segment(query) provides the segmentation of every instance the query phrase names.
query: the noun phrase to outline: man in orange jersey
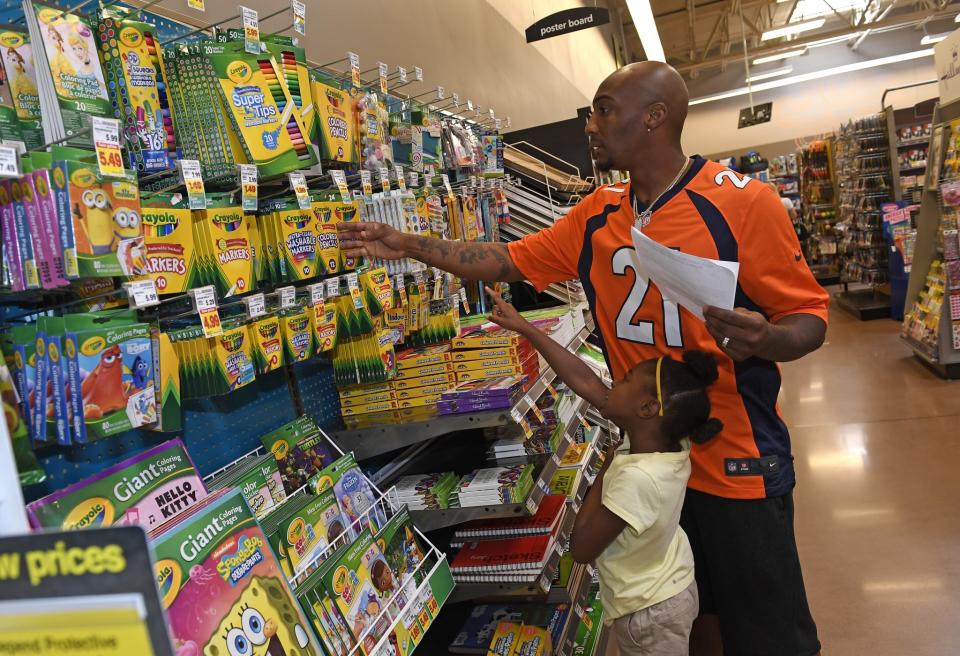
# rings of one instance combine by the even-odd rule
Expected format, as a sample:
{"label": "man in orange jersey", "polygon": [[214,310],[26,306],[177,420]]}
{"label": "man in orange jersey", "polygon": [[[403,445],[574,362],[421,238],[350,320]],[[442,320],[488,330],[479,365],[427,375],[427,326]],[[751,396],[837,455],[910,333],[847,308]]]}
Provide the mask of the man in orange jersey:
{"label": "man in orange jersey", "polygon": [[[697,348],[717,355],[721,377],[710,389],[712,412],[726,426],[716,439],[692,449],[692,470],[681,522],[693,547],[701,608],[691,641],[691,653],[736,656],[812,656],[821,650],[815,624],[808,609],[794,533],[792,491],[795,481],[789,434],[776,405],[781,380],[777,362],[795,360],[818,348],[825,338],[828,296],[811,275],[781,201],[769,187],[698,156],[686,157],[679,144],[689,99],[681,75],[664,63],[646,62],[626,66],[608,77],[597,90],[586,129],[595,162],[603,170],[629,170],[630,183],[601,186],[550,228],[510,244],[453,242],[402,234],[378,223],[341,224],[341,241],[349,256],[364,255],[383,258],[413,257],[471,280],[529,281],[540,291],[550,283],[580,278],[600,333],[602,349],[615,380],[641,361]],[[741,265],[734,311],[707,308],[705,323],[661,296],[656,286],[635,271],[631,228],[635,226],[660,244],[699,256],[737,262]]]}

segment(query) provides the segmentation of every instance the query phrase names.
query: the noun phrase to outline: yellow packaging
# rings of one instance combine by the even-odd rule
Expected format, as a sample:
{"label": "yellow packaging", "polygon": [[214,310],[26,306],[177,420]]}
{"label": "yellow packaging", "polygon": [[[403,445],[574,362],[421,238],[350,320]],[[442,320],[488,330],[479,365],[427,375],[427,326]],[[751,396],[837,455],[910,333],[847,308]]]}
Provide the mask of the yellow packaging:
{"label": "yellow packaging", "polygon": [[393,389],[391,383],[378,383],[380,384],[358,386],[349,388],[342,388],[338,390],[339,395],[341,399],[355,398],[377,393],[388,392]]}
{"label": "yellow packaging", "polygon": [[217,376],[226,384],[226,391],[231,392],[252,382],[255,378],[255,369],[253,361],[253,353],[252,344],[246,324],[230,329],[225,327],[221,335],[213,339],[215,346],[215,360],[217,368]]}
{"label": "yellow packaging", "polygon": [[441,399],[441,394],[435,394],[433,395],[415,397],[408,399],[401,400],[398,402],[401,409],[436,405]]}
{"label": "yellow packaging", "polygon": [[505,367],[499,367],[476,370],[455,372],[458,382],[463,382],[481,380],[485,379],[519,375],[523,373],[523,368],[519,366],[509,366]]}
{"label": "yellow packaging", "polygon": [[339,273],[342,259],[337,230],[338,221],[334,212],[337,203],[333,201],[314,200],[311,207],[314,217],[313,230],[316,236],[317,264],[322,268],[322,272],[329,275]]}
{"label": "yellow packaging", "polygon": [[396,398],[401,401],[404,400],[425,397],[432,397],[441,394],[450,390],[456,384],[442,383],[444,384],[433,385],[399,390],[395,392]]}
{"label": "yellow packaging", "polygon": [[386,392],[374,393],[359,397],[351,398],[340,398],[340,404],[342,408],[346,408],[364,406],[370,404],[397,400],[393,392],[388,391]]}
{"label": "yellow packaging", "polygon": [[364,302],[369,312],[375,316],[379,316],[393,307],[393,290],[390,278],[385,268],[379,267],[359,274],[359,281],[364,293]]}
{"label": "yellow packaging", "polygon": [[156,387],[156,398],[159,420],[156,424],[143,427],[149,430],[160,432],[172,432],[182,430],[183,426],[183,417],[181,407],[181,391],[180,360],[168,334],[160,331],[158,325],[152,325],[151,331]]}
{"label": "yellow packaging", "polygon": [[250,329],[254,348],[253,355],[257,374],[264,374],[279,368],[284,364],[284,350],[279,317],[269,316],[256,321],[250,325]]}
{"label": "yellow packaging", "polygon": [[514,347],[504,347],[502,348],[457,350],[451,351],[451,361],[456,362],[511,357],[517,359],[521,350]]}
{"label": "yellow packaging", "polygon": [[287,311],[280,317],[283,339],[285,360],[290,363],[304,361],[312,355],[312,329],[307,311],[301,308],[291,311]]}
{"label": "yellow packaging", "polygon": [[459,337],[452,340],[452,348],[456,350],[459,349],[469,349],[480,348],[487,349],[503,347],[518,347],[520,343],[520,337],[515,333],[503,330],[498,330],[491,332],[478,332]]}
{"label": "yellow packaging", "polygon": [[253,270],[252,280],[254,287],[260,281],[265,279],[264,269],[266,264],[265,254],[263,248],[259,222],[256,215],[252,214],[244,214],[243,220],[247,230],[250,247]]}
{"label": "yellow packaging", "polygon": [[195,236],[206,257],[206,263],[201,262],[201,269],[206,268],[205,284],[214,284],[217,288],[218,295],[223,298],[250,291],[253,287],[253,262],[246,222],[241,207],[236,205],[221,205],[223,201],[212,203],[207,209],[195,212]]}
{"label": "yellow packaging", "polygon": [[318,80],[313,80],[311,86],[312,95],[316,108],[318,134],[322,160],[352,163],[359,163],[359,158],[356,143],[356,120],[353,99],[348,91],[336,88]]}
{"label": "yellow packaging", "polygon": [[420,376],[405,378],[398,375],[390,384],[397,390],[404,390],[414,388],[436,385],[445,385],[452,386],[456,384],[456,376],[452,373],[441,373],[437,374]]}
{"label": "yellow packaging", "polygon": [[311,211],[300,209],[295,202],[291,202],[276,212],[280,249],[285,262],[287,280],[295,282],[318,276],[317,255],[317,240],[313,228],[313,216]]}
{"label": "yellow packaging", "polygon": [[397,370],[396,375],[396,379],[418,379],[425,376],[430,376],[440,374],[446,375],[454,373],[450,363],[442,363],[427,366],[401,370]]}
{"label": "yellow packaging", "polygon": [[554,474],[549,485],[551,495],[561,495],[569,497],[574,497],[577,493],[583,470],[579,467],[572,468],[562,468],[557,470]]}
{"label": "yellow packaging", "polygon": [[479,360],[473,360],[451,363],[456,373],[471,371],[482,371],[496,369],[504,367],[521,367],[520,361],[513,357],[504,357],[500,358],[491,358]]}
{"label": "yellow packaging", "polygon": [[390,411],[399,409],[399,402],[395,400],[390,400],[371,403],[363,403],[348,407],[341,406],[342,415],[347,416],[377,412]]}
{"label": "yellow packaging", "polygon": [[397,356],[397,370],[403,370],[410,369],[435,364],[446,363],[450,361],[450,349],[449,345],[439,345],[413,351],[409,351]]}
{"label": "yellow packaging", "polygon": [[199,270],[195,258],[194,237],[191,214],[184,196],[170,194],[144,195],[141,205],[141,215],[144,233],[145,276],[153,279],[159,294],[183,293],[199,284]]}
{"label": "yellow packaging", "polygon": [[[360,213],[359,203],[356,200],[350,203],[336,202],[333,207],[334,217],[338,223],[343,222],[354,222],[359,221]],[[346,271],[355,269],[358,264],[357,258],[346,257],[341,250],[341,263],[340,267],[341,271]]]}
{"label": "yellow packaging", "polygon": [[336,346],[337,340],[336,313],[335,306],[327,305],[324,301],[320,301],[308,309],[311,321],[311,325],[316,353],[321,353],[331,350]]}

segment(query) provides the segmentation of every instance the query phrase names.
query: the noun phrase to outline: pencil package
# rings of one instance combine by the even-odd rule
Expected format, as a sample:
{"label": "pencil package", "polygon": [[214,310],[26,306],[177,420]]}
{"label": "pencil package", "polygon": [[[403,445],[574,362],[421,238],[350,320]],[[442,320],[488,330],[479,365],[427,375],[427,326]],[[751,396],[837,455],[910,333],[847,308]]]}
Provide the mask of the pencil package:
{"label": "pencil package", "polygon": [[340,272],[343,259],[340,248],[337,226],[339,219],[335,211],[338,204],[329,194],[322,194],[312,196],[311,210],[314,218],[313,229],[317,242],[317,263],[323,274],[332,275]]}
{"label": "pencil package", "polygon": [[325,162],[341,162],[347,164],[359,164],[356,133],[358,120],[356,113],[356,99],[350,91],[341,89],[316,71],[311,71],[311,89],[316,108],[316,121],[315,138],[320,150],[321,160]]}

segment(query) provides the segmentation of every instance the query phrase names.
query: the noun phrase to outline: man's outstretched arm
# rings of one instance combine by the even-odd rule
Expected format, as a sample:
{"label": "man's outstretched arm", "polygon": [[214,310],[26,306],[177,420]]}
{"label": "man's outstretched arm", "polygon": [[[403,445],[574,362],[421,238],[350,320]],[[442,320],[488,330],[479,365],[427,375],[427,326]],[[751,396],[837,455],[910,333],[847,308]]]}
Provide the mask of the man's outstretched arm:
{"label": "man's outstretched arm", "polygon": [[373,222],[339,223],[340,246],[348,257],[364,256],[390,260],[410,257],[469,280],[512,282],[524,280],[524,276],[512,261],[506,243],[480,243],[453,241],[402,233],[385,224]]}

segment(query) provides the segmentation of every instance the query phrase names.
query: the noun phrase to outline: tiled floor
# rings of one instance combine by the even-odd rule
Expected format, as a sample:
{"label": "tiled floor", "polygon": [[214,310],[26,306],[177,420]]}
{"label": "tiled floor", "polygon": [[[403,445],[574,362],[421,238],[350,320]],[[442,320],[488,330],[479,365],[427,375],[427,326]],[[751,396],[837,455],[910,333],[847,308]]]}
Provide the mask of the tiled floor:
{"label": "tiled floor", "polygon": [[860,322],[838,309],[833,311],[827,344],[813,355],[783,366],[782,412],[792,432],[797,469],[796,526],[810,604],[819,627],[824,656],[948,656],[960,654],[960,382],[945,382],[923,367],[898,339],[899,324],[888,320]]}

